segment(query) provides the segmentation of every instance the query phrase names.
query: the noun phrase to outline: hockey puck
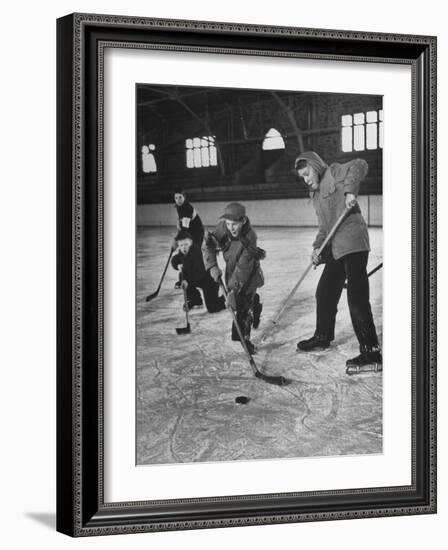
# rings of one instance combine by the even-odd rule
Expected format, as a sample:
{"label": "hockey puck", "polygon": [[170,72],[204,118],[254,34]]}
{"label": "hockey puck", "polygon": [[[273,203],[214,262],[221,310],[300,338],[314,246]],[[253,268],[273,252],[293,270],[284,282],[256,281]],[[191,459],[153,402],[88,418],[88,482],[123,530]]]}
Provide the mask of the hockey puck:
{"label": "hockey puck", "polygon": [[245,396],[239,396],[235,398],[235,402],[238,404],[247,404],[250,400],[250,398]]}

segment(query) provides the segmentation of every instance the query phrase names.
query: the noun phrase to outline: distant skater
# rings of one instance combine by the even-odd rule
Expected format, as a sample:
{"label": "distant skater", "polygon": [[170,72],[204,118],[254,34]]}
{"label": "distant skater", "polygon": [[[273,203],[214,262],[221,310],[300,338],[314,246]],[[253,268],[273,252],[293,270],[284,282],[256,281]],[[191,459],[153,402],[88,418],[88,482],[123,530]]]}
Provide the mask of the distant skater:
{"label": "distant skater", "polygon": [[[236,312],[236,318],[249,353],[254,354],[256,350],[250,339],[252,325],[255,329],[259,326],[262,307],[257,291],[264,283],[263,273],[260,266],[260,251],[257,247],[257,236],[250,223],[243,205],[235,202],[227,205],[225,211],[213,232],[207,235],[203,244],[203,250],[204,264],[214,281],[218,282],[222,274],[217,262],[217,250],[221,250],[226,265],[224,278],[228,289],[227,305]],[[235,341],[241,341],[236,328],[232,323],[231,339]]]}
{"label": "distant skater", "polygon": [[194,243],[195,243],[201,247],[204,236],[204,227],[201,219],[193,205],[186,200],[187,198],[186,192],[182,190],[176,190],[174,194],[174,200],[178,218],[177,227],[178,225],[178,230],[187,229],[192,237]]}
{"label": "distant skater", "polygon": [[[360,354],[346,362],[346,373],[351,374],[365,370],[382,369],[382,356],[371,309],[369,294],[369,281],[366,268],[370,249],[367,225],[362,215],[357,199],[361,182],[367,174],[368,164],[362,159],[355,159],[344,164],[334,163],[329,166],[316,152],[305,152],[296,159],[295,168],[299,177],[303,179],[312,196],[312,201],[317,215],[319,230],[313,245],[312,262],[316,265],[326,263],[316,290],[316,327],[314,335],[308,339],[299,341],[297,345],[298,350],[305,351],[328,348],[335,337],[335,327],[337,308],[346,279],[347,281],[347,296],[352,325],[359,343]],[[318,256],[318,250],[328,234],[346,207],[351,209],[329,244],[323,251],[322,256]]]}

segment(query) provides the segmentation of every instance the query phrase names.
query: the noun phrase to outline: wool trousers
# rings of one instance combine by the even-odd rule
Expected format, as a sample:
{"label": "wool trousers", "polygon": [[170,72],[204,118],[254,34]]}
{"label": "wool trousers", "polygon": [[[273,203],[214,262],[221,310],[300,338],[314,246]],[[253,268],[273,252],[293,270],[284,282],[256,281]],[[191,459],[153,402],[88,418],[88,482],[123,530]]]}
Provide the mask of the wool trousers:
{"label": "wool trousers", "polygon": [[331,341],[334,337],[337,308],[344,286],[347,279],[347,299],[353,328],[361,348],[370,348],[378,346],[378,339],[370,305],[369,286],[367,271],[368,252],[357,252],[344,256],[336,261],[330,253],[319,281],[316,292],[316,335],[320,336]]}

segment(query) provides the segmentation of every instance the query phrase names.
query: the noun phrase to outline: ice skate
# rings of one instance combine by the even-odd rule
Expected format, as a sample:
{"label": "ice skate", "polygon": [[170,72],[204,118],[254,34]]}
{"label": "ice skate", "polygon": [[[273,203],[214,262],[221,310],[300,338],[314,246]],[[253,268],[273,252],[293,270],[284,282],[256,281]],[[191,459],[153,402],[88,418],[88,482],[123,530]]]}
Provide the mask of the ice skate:
{"label": "ice skate", "polygon": [[311,338],[304,340],[298,342],[296,351],[316,351],[328,348],[330,345],[330,340],[326,337],[321,335],[315,334]]}
{"label": "ice skate", "polygon": [[361,353],[357,356],[346,361],[346,374],[351,375],[369,372],[382,372],[382,355],[378,347],[373,348],[361,348]]}

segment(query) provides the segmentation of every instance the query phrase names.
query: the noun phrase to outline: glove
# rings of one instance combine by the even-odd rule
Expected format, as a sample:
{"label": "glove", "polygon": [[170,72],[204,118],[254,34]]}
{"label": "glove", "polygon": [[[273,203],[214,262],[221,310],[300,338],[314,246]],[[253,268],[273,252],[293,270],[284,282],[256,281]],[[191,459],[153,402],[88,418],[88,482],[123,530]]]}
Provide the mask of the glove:
{"label": "glove", "polygon": [[188,281],[184,280],[182,280],[181,284],[182,288],[186,290],[188,287]]}
{"label": "glove", "polygon": [[222,275],[222,272],[219,267],[215,265],[210,270],[210,274],[212,278],[217,283]]}
{"label": "glove", "polygon": [[318,253],[318,250],[314,249],[312,254],[311,256],[311,260],[314,266],[317,267],[321,262],[321,257]]}
{"label": "glove", "polygon": [[231,307],[235,312],[237,308],[236,303],[236,296],[233,290],[229,292],[226,297],[226,305],[227,307]]}
{"label": "glove", "polygon": [[356,196],[354,194],[350,193],[346,193],[345,198],[345,202],[346,208],[350,209],[351,208],[355,206],[357,202]]}

